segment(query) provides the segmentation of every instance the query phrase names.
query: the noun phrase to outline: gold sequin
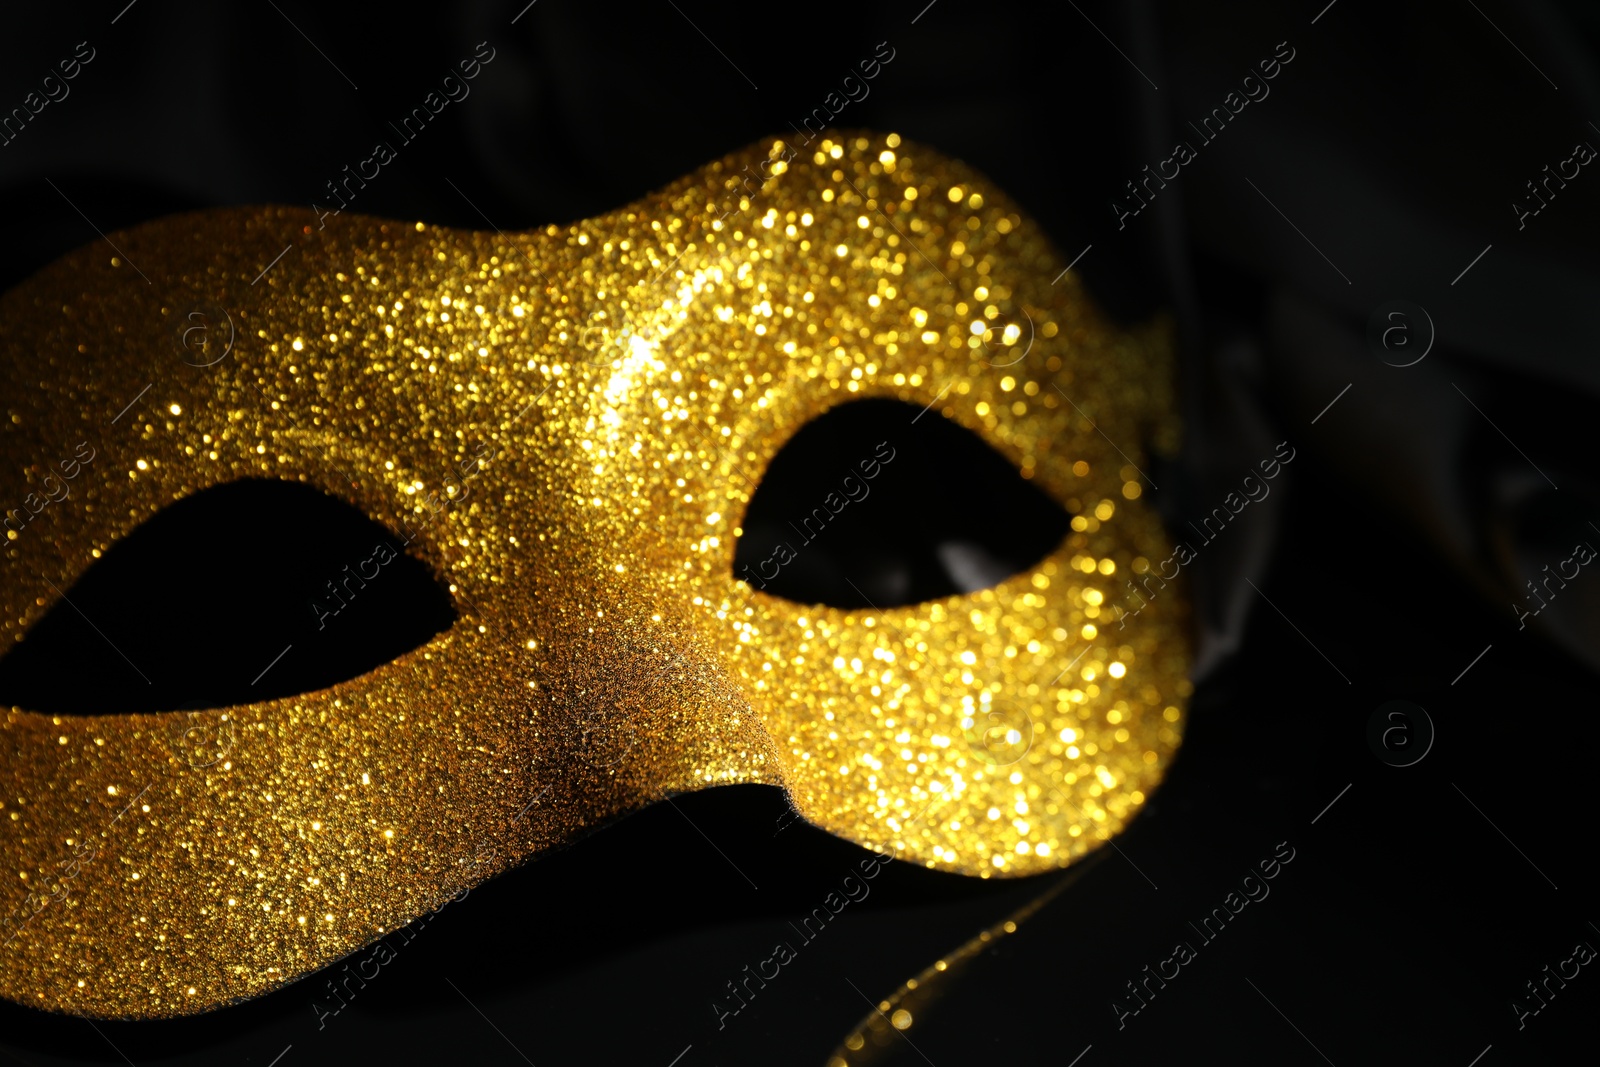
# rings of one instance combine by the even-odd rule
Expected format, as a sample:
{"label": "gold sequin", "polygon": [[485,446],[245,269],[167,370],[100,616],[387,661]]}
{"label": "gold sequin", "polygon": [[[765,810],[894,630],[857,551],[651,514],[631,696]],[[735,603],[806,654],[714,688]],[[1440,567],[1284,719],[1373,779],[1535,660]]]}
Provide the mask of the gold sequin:
{"label": "gold sequin", "polygon": [[[0,300],[1,501],[32,492],[23,469],[87,440],[96,451],[65,498],[9,532],[0,629],[13,642],[108,548],[171,501],[246,476],[308,481],[400,532],[455,596],[460,618],[452,630],[369,674],[319,692],[211,712],[78,718],[7,710],[0,725],[0,994],[34,1006],[108,1018],[186,1015],[270,990],[370,943],[471,885],[672,793],[741,781],[783,785],[809,822],[923,865],[979,876],[1029,874],[1069,864],[1123,827],[1161,777],[1178,743],[1188,660],[1185,602],[1175,589],[1123,626],[1112,608],[1134,560],[1167,558],[1166,535],[1134,487],[1148,440],[1170,450],[1176,434],[1164,332],[1120,333],[1102,320],[1036,227],[978,173],[896,137],[834,134],[813,146],[761,143],[610,216],[523,233],[473,233],[345,215],[327,222],[288,207],[220,210],[149,223],[64,258]],[[976,432],[1074,514],[1073,534],[1031,570],[978,593],[882,611],[805,606],[760,594],[731,573],[736,530],[766,463],[800,427],[833,405],[865,397],[893,397]],[[202,349],[184,332],[198,321],[213,331]]]}

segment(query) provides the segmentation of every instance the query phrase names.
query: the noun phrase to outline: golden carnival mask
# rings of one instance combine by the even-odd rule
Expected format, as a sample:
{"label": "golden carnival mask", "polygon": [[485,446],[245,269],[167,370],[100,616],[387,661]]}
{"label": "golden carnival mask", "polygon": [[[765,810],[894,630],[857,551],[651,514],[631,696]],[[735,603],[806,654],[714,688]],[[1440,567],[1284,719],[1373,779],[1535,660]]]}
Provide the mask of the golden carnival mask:
{"label": "golden carnival mask", "polygon": [[[1110,608],[1124,582],[1169,553],[1164,531],[1139,494],[1144,442],[1175,447],[1171,374],[1161,335],[1122,335],[1099,316],[1033,224],[976,172],[897,137],[836,135],[799,148],[776,140],[730,156],[610,216],[522,233],[477,233],[284,208],[220,209],[147,223],[64,257],[0,300],[1,500],[9,506],[0,625],[9,648],[102,554],[168,504],[220,484],[254,477],[307,482],[399,532],[457,601],[455,626],[368,674],[314,693],[203,712],[68,717],[8,708],[0,724],[0,995],[38,1007],[102,1018],[192,1014],[271,990],[367,945],[469,887],[659,799],[728,782],[777,784],[814,826],[909,861],[970,875],[1027,875],[1067,865],[1121,829],[1160,778],[1178,744],[1188,659],[1186,607],[1174,590],[1124,626]],[[884,610],[809,606],[767,595],[734,575],[733,550],[758,474],[799,429],[831,407],[865,397],[893,398],[971,430],[1073,515],[1071,534],[1034,567],[978,592]],[[200,360],[173,345],[196,308],[232,340]],[[70,496],[45,505],[45,462],[82,443]]]}

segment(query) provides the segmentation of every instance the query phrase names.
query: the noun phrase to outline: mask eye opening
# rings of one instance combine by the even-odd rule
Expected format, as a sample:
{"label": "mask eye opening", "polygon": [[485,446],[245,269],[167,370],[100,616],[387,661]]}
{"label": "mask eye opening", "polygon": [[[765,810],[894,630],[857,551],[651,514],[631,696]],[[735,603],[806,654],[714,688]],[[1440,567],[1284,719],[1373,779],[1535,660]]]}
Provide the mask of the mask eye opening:
{"label": "mask eye opening", "polygon": [[58,591],[19,571],[10,580],[39,582],[42,594],[56,601],[0,658],[0,704],[48,714],[131,714],[251,703],[319,690],[373,670],[453,627],[458,618],[450,596],[426,564],[408,551],[405,539],[344,501],[302,483],[247,478],[206,489],[168,505],[112,546],[67,588]]}
{"label": "mask eye opening", "polygon": [[775,454],[746,508],[734,553],[733,574],[759,591],[799,603],[844,608],[889,608],[974,592],[1031,569],[1069,534],[1072,515],[977,435],[954,422],[895,399],[871,398],[841,403],[805,425]]}

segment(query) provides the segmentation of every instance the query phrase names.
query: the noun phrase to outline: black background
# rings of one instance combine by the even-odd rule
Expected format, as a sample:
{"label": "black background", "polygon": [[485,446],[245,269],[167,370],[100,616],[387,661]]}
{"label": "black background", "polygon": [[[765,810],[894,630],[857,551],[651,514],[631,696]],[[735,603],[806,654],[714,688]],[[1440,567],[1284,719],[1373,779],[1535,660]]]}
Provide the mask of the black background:
{"label": "black background", "polygon": [[[84,1063],[589,1062],[816,1065],[901,981],[1066,876],[1074,884],[962,973],[881,1061],[931,1064],[1163,1062],[1505,1064],[1589,1060],[1599,978],[1587,968],[1520,1031],[1510,1003],[1541,970],[1600,940],[1591,868],[1594,612],[1600,593],[1577,579],[1553,628],[1519,630],[1507,601],[1597,518],[1588,444],[1596,382],[1593,269],[1600,179],[1584,172],[1521,231],[1510,205],[1530,178],[1600,135],[1593,10],[1577,3],[1014,4],[846,5],[471,3],[427,9],[264,1],[223,6],[121,1],[4,13],[0,105],[8,109],[85,38],[97,57],[0,157],[6,215],[0,281],[9,286],[97,234],[193,207],[270,202],[307,205],[483,39],[497,51],[472,88],[364,191],[352,211],[465,227],[517,229],[601,213],[808,115],[883,40],[896,55],[838,124],[893,130],[975,164],[1031,211],[1105,308],[1127,325],[1170,311],[1178,322],[1190,435],[1154,497],[1175,528],[1208,509],[1281,439],[1298,448],[1268,507],[1249,509],[1194,571],[1207,657],[1178,764],[1134,827],[1080,870],[1021,882],[980,882],[895,864],[744,1011],[718,1030],[710,1001],[840,881],[863,852],[787,818],[775,789],[715,789],[648,810],[450,904],[342,1014],[316,1025],[318,975],[248,1004],[185,1021],[95,1024],[0,1003],[0,1062]],[[367,553],[373,531],[319,499],[257,485],[158,520],[81,584],[76,598],[162,687],[154,697],[111,649],[54,615],[0,665],[1,697],[30,707],[127,712],[236,699],[308,588]],[[448,624],[450,608],[419,569],[271,675],[285,693],[359,673]],[[1283,40],[1297,57],[1148,210],[1119,229],[1109,201]],[[1283,840],[1295,861],[1121,1031],[1111,1003]],[[1361,340],[1373,310],[1402,297],[1428,309],[1438,344],[1418,367],[1389,368]],[[1427,708],[1438,738],[1416,766],[1387,767],[1367,743],[1368,716],[1396,697]],[[975,488],[949,478],[911,513],[880,516],[882,529],[956,528]]]}

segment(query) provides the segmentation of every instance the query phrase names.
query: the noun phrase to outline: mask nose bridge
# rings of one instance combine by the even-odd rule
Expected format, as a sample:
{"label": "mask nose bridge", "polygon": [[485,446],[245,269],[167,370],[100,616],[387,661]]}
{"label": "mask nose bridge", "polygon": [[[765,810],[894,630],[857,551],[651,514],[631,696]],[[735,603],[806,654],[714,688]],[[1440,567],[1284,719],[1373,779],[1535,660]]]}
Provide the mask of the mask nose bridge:
{"label": "mask nose bridge", "polygon": [[[728,537],[757,483],[749,474],[729,474],[734,458],[717,430],[706,426],[704,408],[671,422],[668,447],[631,453],[626,437],[603,445],[604,455],[571,441],[515,448],[485,476],[484,504],[491,522],[516,537],[503,581],[525,592],[530,583],[538,590],[510,644],[513,654],[527,656],[528,669],[516,687],[533,683],[542,722],[596,772],[632,773],[633,758],[649,751],[657,779],[650,789],[696,790],[709,784],[696,768],[719,765],[718,778],[748,774],[748,767],[727,752],[729,737],[739,737],[746,752],[772,748],[752,701],[714,633],[730,634],[716,620],[724,605],[742,610],[732,571],[733,538]],[[540,421],[552,427],[599,413],[594,401],[607,387],[609,368],[599,366],[575,393],[556,393]],[[658,416],[647,391],[628,420]],[[731,516],[726,524],[707,524],[707,513]],[[610,514],[595,521],[600,499]],[[631,492],[616,495],[619,475]]]}

